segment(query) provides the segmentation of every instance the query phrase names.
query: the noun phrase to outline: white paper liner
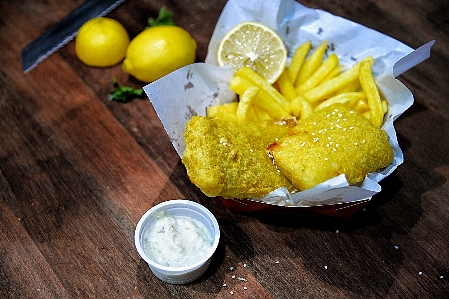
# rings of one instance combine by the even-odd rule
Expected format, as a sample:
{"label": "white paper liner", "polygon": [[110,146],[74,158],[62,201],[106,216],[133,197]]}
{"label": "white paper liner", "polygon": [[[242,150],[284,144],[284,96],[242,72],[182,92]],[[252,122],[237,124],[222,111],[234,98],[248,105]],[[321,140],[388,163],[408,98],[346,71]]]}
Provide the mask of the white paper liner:
{"label": "white paper liner", "polygon": [[261,1],[257,0],[229,0],[224,8],[211,38],[205,63],[196,63],[182,68],[144,87],[145,91],[152,103],[179,156],[182,157],[185,149],[184,134],[186,124],[193,115],[206,115],[206,107],[234,101],[235,95],[228,85],[233,76],[233,71],[230,66],[220,67],[216,66],[216,50],[221,39],[233,26],[244,21],[255,21],[260,22],[276,30],[285,42],[290,56],[297,47],[307,41],[311,41],[314,48],[327,39],[332,48],[326,54],[337,53],[341,64],[348,68],[370,54],[374,59],[373,72],[380,91],[389,103],[389,109],[382,127],[387,133],[394,152],[393,162],[382,171],[368,174],[360,186],[350,186],[343,174],[307,190],[292,194],[281,188],[258,200],[277,205],[310,206],[360,201],[371,197],[382,190],[378,183],[394,171],[403,161],[403,155],[398,143],[393,123],[399,116],[413,104],[413,94],[399,81],[395,77],[428,58],[433,41],[415,51],[401,42],[369,28],[321,10],[308,8],[292,0]]}

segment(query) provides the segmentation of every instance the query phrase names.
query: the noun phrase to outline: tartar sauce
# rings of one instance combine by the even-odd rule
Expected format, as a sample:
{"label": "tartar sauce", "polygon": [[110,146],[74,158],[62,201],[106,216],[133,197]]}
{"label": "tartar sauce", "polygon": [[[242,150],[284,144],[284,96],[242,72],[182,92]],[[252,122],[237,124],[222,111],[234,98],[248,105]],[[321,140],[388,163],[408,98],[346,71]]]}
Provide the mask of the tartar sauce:
{"label": "tartar sauce", "polygon": [[191,217],[185,216],[172,215],[168,214],[163,210],[158,213],[155,217],[156,218],[149,227],[145,229],[143,237],[144,250],[148,257],[155,262],[163,266],[174,267],[181,267],[191,265],[200,260],[207,255],[213,246],[213,238],[208,228],[201,222]]}

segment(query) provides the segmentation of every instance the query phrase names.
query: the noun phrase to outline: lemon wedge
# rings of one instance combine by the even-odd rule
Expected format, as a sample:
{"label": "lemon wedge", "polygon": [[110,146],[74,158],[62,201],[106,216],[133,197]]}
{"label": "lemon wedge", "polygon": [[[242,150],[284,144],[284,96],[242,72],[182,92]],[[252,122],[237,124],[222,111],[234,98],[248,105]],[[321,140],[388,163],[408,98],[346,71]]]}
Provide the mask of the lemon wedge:
{"label": "lemon wedge", "polygon": [[286,65],[287,57],[287,49],[282,39],[274,30],[263,24],[256,22],[242,22],[237,25],[227,32],[220,42],[217,51],[217,61],[220,66],[231,64],[236,71],[243,67],[250,67],[266,79],[271,84],[275,82],[282,73]]}

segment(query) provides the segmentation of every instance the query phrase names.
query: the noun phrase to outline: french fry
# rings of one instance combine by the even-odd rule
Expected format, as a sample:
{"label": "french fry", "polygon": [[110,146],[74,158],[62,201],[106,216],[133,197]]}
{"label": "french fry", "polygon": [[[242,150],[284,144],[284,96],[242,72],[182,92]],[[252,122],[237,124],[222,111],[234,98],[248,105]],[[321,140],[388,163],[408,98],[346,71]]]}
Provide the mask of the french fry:
{"label": "french fry", "polygon": [[319,105],[314,108],[314,112],[316,112],[333,104],[338,103],[344,104],[348,104],[352,102],[357,102],[361,101],[366,100],[366,95],[362,92],[350,92],[346,93],[340,94],[325,100],[319,104]]}
{"label": "french fry", "polygon": [[356,78],[344,86],[342,86],[338,91],[337,89],[336,94],[338,94],[350,92],[355,92],[363,90],[361,88],[359,77]]}
{"label": "french fry", "polygon": [[360,65],[360,83],[364,92],[365,92],[367,98],[370,114],[370,120],[372,124],[378,127],[381,127],[383,120],[384,115],[381,101],[378,89],[371,71],[373,61],[362,61]]}
{"label": "french fry", "polygon": [[385,100],[383,100],[381,101],[384,115],[388,112],[388,102]]}
{"label": "french fry", "polygon": [[284,70],[284,71],[278,79],[276,83],[279,89],[279,91],[286,99],[290,101],[294,98],[298,96],[298,95],[293,85],[293,83],[291,79],[287,69]]}
{"label": "french fry", "polygon": [[341,65],[337,65],[327,76],[323,78],[321,82],[319,84],[326,81],[331,79],[335,77],[340,74],[344,67]]}
{"label": "french fry", "polygon": [[272,118],[269,113],[265,110],[259,107],[254,105],[253,108],[254,113],[257,118],[259,122],[261,122],[272,119]]}
{"label": "french fry", "polygon": [[274,102],[272,98],[264,89],[260,89],[259,93],[254,101],[254,105],[259,107],[263,109],[269,113],[272,117],[273,118],[279,119],[290,118],[291,114],[285,110],[275,101]]}
{"label": "french fry", "polygon": [[[274,118],[280,119],[287,118],[291,116],[288,112],[281,107],[280,104],[273,100],[267,92],[263,89],[259,87],[259,91],[256,97],[253,101],[253,105],[261,108],[265,110]],[[257,86],[245,79],[241,77],[236,75],[230,82],[230,87],[234,92],[241,97],[247,88]]]}
{"label": "french fry", "polygon": [[[271,84],[267,82],[265,78],[252,69],[248,67],[244,67],[236,71],[235,76],[239,76],[247,80],[258,87],[262,89],[276,102],[286,111],[289,113],[290,111],[290,103],[285,97],[281,95],[279,91],[274,88]],[[268,109],[265,110],[269,111]]]}
{"label": "french fry", "polygon": [[221,119],[221,120],[230,121],[238,121],[237,118],[236,113],[239,103],[237,102],[230,102],[232,103],[227,103],[220,105],[207,107],[206,112],[207,117]]}
{"label": "french fry", "polygon": [[300,70],[296,80],[295,83],[295,87],[298,86],[315,72],[322,63],[323,57],[327,47],[328,42],[324,41],[305,61]]}
{"label": "french fry", "polygon": [[255,110],[255,106],[254,108],[253,104],[249,110],[249,112],[248,121],[251,122],[257,123],[261,121]]}
{"label": "french fry", "polygon": [[307,91],[316,86],[330,73],[331,73],[334,68],[338,65],[339,61],[338,56],[333,53],[321,64],[311,76],[307,78],[300,84],[296,88],[297,94],[302,94]]}
{"label": "french fry", "polygon": [[313,114],[313,110],[312,106],[308,100],[303,96],[302,95],[298,95],[297,97],[293,99],[291,103],[293,114],[295,116],[299,119],[302,119],[307,117]]}
{"label": "french fry", "polygon": [[230,121],[237,122],[238,120],[236,114],[225,110],[218,110],[215,118],[226,121]]}
{"label": "french fry", "polygon": [[217,115],[221,113],[221,111],[227,112],[228,113],[235,114],[237,110],[238,104],[238,102],[233,102],[229,103],[226,103],[221,105],[211,106],[207,107],[206,112],[207,117],[214,118],[218,118]]}
{"label": "french fry", "polygon": [[247,88],[241,96],[238,105],[236,113],[237,119],[240,121],[249,121],[250,119],[252,104],[254,100],[259,92],[260,88],[253,86],[248,88]]}
{"label": "french fry", "polygon": [[[361,61],[350,68],[334,78],[322,83],[319,85],[304,93],[304,95],[309,101],[312,104],[316,103],[325,99],[329,96],[333,94],[347,84],[359,77],[359,70]],[[373,61],[373,59],[370,55],[361,62],[368,61]]]}
{"label": "french fry", "polygon": [[367,111],[366,111],[360,114],[363,116],[367,118],[367,119],[371,121],[371,115],[369,110]]}
{"label": "french fry", "polygon": [[230,84],[230,89],[240,96],[244,93],[246,89],[255,85],[239,76],[235,76],[231,79]]}
{"label": "french fry", "polygon": [[295,51],[292,57],[290,64],[287,69],[292,82],[296,82],[299,72],[311,47],[311,43],[312,42],[308,41],[299,46]]}
{"label": "french fry", "polygon": [[363,93],[365,96],[365,98],[364,99],[360,99],[356,101],[353,101],[349,103],[349,107],[355,111],[361,114],[369,110],[369,108],[368,103],[366,99],[366,95]]}

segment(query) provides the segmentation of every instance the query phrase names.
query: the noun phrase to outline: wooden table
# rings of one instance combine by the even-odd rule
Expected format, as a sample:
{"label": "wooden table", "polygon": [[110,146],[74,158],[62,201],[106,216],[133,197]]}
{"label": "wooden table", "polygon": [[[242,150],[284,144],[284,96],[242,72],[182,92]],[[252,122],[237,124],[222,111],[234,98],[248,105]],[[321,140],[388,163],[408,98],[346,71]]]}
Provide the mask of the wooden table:
{"label": "wooden table", "polygon": [[[449,74],[449,7],[446,1],[389,0],[355,1],[301,1],[304,5],[323,9],[380,31],[416,48],[431,40],[436,39],[430,59],[402,75],[400,79],[415,95],[415,104],[395,122],[398,136],[406,162],[381,183],[383,190],[363,209],[347,220],[321,216],[264,214],[260,215],[235,214],[229,211],[220,200],[205,197],[189,182],[184,169],[148,99],[126,103],[112,102],[107,99],[114,78],[124,85],[140,87],[144,84],[123,73],[120,65],[104,69],[90,68],[77,61],[73,41],[24,75],[19,54],[23,47],[79,5],[82,1],[0,1],[0,298],[449,298],[449,292]],[[171,285],[159,281],[136,252],[133,241],[134,229],[142,214],[157,203],[174,198],[193,199],[211,210],[220,224],[222,236],[219,247],[206,274],[196,282],[186,285]],[[132,37],[143,29],[149,16],[156,17],[161,6],[166,5],[174,14],[175,22],[189,31],[198,43],[198,61],[204,61],[209,39],[226,0],[168,1],[128,0],[108,16],[123,22]]]}

